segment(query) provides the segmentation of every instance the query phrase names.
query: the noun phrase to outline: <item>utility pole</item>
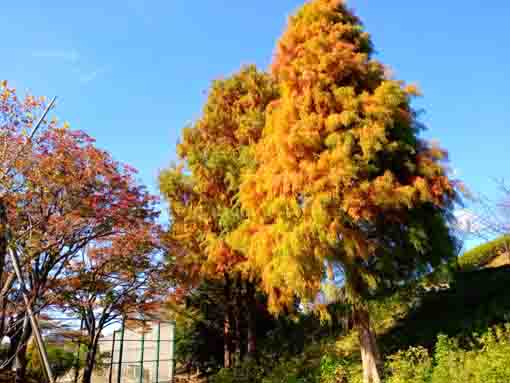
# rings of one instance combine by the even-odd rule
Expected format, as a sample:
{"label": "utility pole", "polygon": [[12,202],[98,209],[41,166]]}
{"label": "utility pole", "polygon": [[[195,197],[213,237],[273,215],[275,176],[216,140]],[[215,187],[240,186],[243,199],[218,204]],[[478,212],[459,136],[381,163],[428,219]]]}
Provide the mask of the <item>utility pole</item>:
{"label": "utility pole", "polygon": [[[26,310],[36,341],[37,346],[43,363],[45,372],[49,382],[54,383],[55,381],[51,368],[46,350],[37,319],[34,314],[23,275],[21,271],[20,264],[17,253],[11,242],[11,239],[8,224],[7,222],[1,222],[1,227],[5,233],[0,233],[6,242],[7,247],[6,249],[13,266],[17,278],[19,282],[21,291],[26,308]],[[0,184],[10,172],[18,157],[23,151],[25,147],[33,138],[40,127],[46,116],[56,101],[56,96],[52,99],[35,125],[27,139],[26,143],[19,148],[19,149],[6,165],[0,174]],[[3,189],[0,195],[0,211],[4,210],[3,196],[7,193]],[[3,273],[3,264],[1,270]]]}
{"label": "utility pole", "polygon": [[55,382],[42,336],[40,330],[37,320],[33,312],[31,303],[28,294],[23,276],[19,265],[19,261],[16,252],[10,247],[8,247],[8,252],[16,275],[20,285],[20,289],[22,294],[31,325],[41,357],[45,371],[45,372],[50,383],[54,383]]}

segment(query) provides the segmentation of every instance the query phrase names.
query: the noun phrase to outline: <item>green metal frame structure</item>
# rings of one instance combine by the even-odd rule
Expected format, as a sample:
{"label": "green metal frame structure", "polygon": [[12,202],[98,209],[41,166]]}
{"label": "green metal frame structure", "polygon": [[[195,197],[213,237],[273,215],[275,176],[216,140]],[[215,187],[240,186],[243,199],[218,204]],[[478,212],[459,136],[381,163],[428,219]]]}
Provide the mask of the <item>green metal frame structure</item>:
{"label": "green metal frame structure", "polygon": [[[109,383],[125,383],[123,371],[125,365],[138,365],[140,368],[138,375],[137,383],[172,383],[175,370],[174,347],[174,337],[175,323],[171,321],[148,319],[135,319],[135,321],[140,321],[144,329],[147,323],[155,325],[156,335],[156,339],[147,339],[145,330],[141,330],[140,339],[126,339],[126,319],[123,319],[121,329],[114,331],[112,339],[104,339],[101,341],[111,341],[112,343],[109,367],[108,380]],[[130,360],[125,360],[126,347],[129,350],[128,341],[130,345],[138,343],[140,345],[138,362]],[[146,360],[146,348],[148,343],[155,343],[155,359]],[[169,375],[168,379],[160,380],[160,369],[163,362],[169,365]],[[151,379],[146,379],[145,375],[144,364],[155,364],[154,373]],[[170,339],[161,339],[161,330],[162,324],[168,326],[170,333]],[[166,358],[160,357],[163,350],[172,357]]]}

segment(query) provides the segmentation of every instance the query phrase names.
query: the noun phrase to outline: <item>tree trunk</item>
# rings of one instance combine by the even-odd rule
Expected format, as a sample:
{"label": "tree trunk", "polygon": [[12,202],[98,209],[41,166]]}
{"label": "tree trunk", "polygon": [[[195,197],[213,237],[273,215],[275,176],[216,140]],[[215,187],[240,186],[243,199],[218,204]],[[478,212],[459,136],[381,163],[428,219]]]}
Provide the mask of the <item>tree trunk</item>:
{"label": "tree trunk", "polygon": [[26,345],[22,345],[19,349],[17,354],[16,355],[16,362],[15,379],[15,383],[25,383],[26,381],[26,375],[27,365],[28,363],[26,355],[27,347]]}
{"label": "tree trunk", "polygon": [[232,366],[232,319],[230,302],[230,291],[231,287],[229,278],[225,278],[225,282],[224,291],[226,305],[225,309],[224,318],[224,332],[223,336],[224,344],[224,368],[231,368]]}
{"label": "tree trunk", "polygon": [[0,196],[0,281],[2,281],[4,268],[6,262],[7,256],[8,237],[7,234],[8,227],[7,210],[3,199]]}
{"label": "tree trunk", "polygon": [[234,347],[233,363],[234,367],[238,363],[243,360],[244,355],[242,333],[241,307],[243,299],[242,287],[242,282],[240,276],[237,279],[237,284],[235,287],[235,291],[233,295],[233,300],[234,306],[232,312],[233,315],[234,331],[233,347]]}
{"label": "tree trunk", "polygon": [[26,356],[28,340],[30,339],[31,333],[31,328],[30,323],[28,318],[28,314],[26,314],[23,324],[23,332],[19,342],[17,346],[17,351],[15,359],[16,374],[15,375],[15,383],[26,383],[26,374],[28,361]]}
{"label": "tree trunk", "polygon": [[88,349],[86,357],[86,362],[84,368],[84,370],[82,379],[82,383],[91,383],[92,376],[95,365],[97,351],[98,343],[96,339],[92,340],[92,344],[88,345]]}
{"label": "tree trunk", "polygon": [[361,352],[363,371],[363,383],[380,383],[381,381],[379,369],[381,361],[375,335],[371,327],[369,313],[366,308],[356,308],[354,312],[354,320],[357,328]]}
{"label": "tree trunk", "polygon": [[247,354],[249,358],[256,359],[256,345],[257,341],[256,330],[256,293],[253,285],[250,281],[247,284],[247,301],[248,305],[247,310]]}
{"label": "tree trunk", "polygon": [[[3,286],[0,292],[0,309],[1,313],[0,324],[0,339],[3,339],[6,335],[6,326],[9,315],[7,315],[7,307],[8,303],[7,295],[15,279],[14,273],[8,273],[7,277]],[[1,279],[0,281],[4,282]]]}
{"label": "tree trunk", "polygon": [[[7,258],[8,235],[7,237],[8,223],[7,214],[5,204],[2,198],[0,196],[0,283],[4,283],[4,270]],[[4,295],[3,292],[0,297],[0,307],[2,311],[1,323],[0,328],[0,339],[4,339],[3,338],[5,334],[6,309],[7,301],[5,298],[7,291]],[[10,283],[8,277],[6,283]],[[4,290],[2,287],[2,292]]]}

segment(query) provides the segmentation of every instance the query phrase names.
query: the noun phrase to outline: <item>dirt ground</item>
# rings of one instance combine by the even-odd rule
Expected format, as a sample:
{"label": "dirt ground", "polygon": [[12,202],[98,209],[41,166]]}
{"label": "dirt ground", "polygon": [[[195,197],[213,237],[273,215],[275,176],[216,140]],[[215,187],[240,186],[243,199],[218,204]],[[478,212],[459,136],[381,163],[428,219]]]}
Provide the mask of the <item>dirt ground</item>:
{"label": "dirt ground", "polygon": [[[14,383],[15,377],[14,372],[10,371],[0,371],[0,383]],[[29,378],[26,381],[26,383],[41,383]]]}

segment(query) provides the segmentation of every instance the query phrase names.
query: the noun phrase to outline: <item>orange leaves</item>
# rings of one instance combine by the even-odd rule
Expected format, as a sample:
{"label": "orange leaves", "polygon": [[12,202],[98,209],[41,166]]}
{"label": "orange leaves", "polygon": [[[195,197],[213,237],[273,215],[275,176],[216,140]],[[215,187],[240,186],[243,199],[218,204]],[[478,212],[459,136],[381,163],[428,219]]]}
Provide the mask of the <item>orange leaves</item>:
{"label": "orange leaves", "polygon": [[[60,126],[55,119],[44,121],[37,135],[29,142],[26,138],[28,129],[42,111],[46,99],[29,96],[20,101],[12,90],[0,89],[0,119],[2,123],[0,142],[23,147],[23,151],[4,150],[0,155],[0,165],[11,162],[12,167],[3,180],[2,187],[3,199],[7,207],[13,239],[21,249],[19,253],[24,264],[38,265],[32,269],[35,281],[31,286],[43,306],[48,303],[47,299],[63,294],[56,302],[66,308],[72,305],[79,310],[84,303],[77,291],[107,294],[114,285],[120,289],[120,280],[147,271],[148,261],[158,244],[159,229],[154,222],[158,214],[154,207],[156,199],[145,191],[143,187],[135,182],[135,170],[112,159],[109,153],[96,147],[92,138],[85,133]],[[87,249],[91,249],[89,261],[86,265],[81,260]],[[115,282],[105,276],[109,273],[115,275]],[[92,272],[92,266],[102,265]],[[13,160],[13,153],[19,153]]]}
{"label": "orange leaves", "polygon": [[426,225],[427,219],[415,218],[427,210],[440,215],[455,197],[455,186],[447,177],[443,162],[447,154],[438,147],[421,142],[417,137],[418,121],[410,103],[412,98],[419,95],[419,89],[389,78],[384,66],[373,58],[370,37],[363,29],[360,20],[348,10],[341,0],[311,0],[290,18],[288,27],[279,41],[271,68],[273,79],[248,67],[228,79],[214,82],[201,118],[193,127],[185,130],[179,151],[188,175],[161,176],[162,189],[170,203],[172,219],[171,238],[187,238],[179,244],[182,265],[207,277],[227,273],[251,273],[261,279],[261,286],[269,296],[271,310],[279,311],[297,296],[313,301],[324,275],[324,262],[332,256],[345,268],[353,290],[360,294],[364,283],[370,288],[367,275],[361,275],[381,254],[392,253],[394,247],[408,239],[416,249],[411,226]]}
{"label": "orange leaves", "polygon": [[[234,249],[226,239],[234,228],[242,227],[245,216],[239,205],[239,195],[246,195],[255,209],[261,197],[260,188],[251,187],[249,172],[255,168],[254,149],[262,134],[268,105],[276,100],[278,90],[272,79],[266,74],[258,71],[254,66],[249,66],[228,78],[214,81],[200,119],[193,126],[183,130],[183,140],[178,149],[187,176],[171,170],[164,171],[160,177],[160,187],[170,206],[171,225],[165,242],[172,254],[179,253],[174,259],[183,279],[180,283],[191,285],[205,279],[223,278],[226,274],[229,278],[239,273],[244,276],[249,275],[242,243],[235,241],[239,248]],[[246,179],[244,187],[240,187],[242,178]]]}
{"label": "orange leaves", "polygon": [[289,21],[289,25],[278,44],[271,71],[281,89],[280,98],[269,105],[262,138],[253,150],[257,166],[243,177],[240,189],[240,199],[249,219],[239,236],[247,235],[246,227],[258,225],[248,246],[248,260],[262,269],[263,287],[270,296],[270,303],[275,311],[285,304],[286,294],[281,293],[283,287],[304,298],[311,298],[312,291],[305,287],[322,279],[324,269],[313,262],[323,262],[327,256],[326,246],[339,246],[351,259],[349,266],[355,268],[354,258],[370,259],[383,249],[385,239],[368,239],[375,231],[401,225],[414,212],[432,204],[433,209],[440,209],[455,198],[455,188],[446,175],[441,161],[446,158],[446,153],[437,147],[424,144],[417,139],[415,115],[410,104],[412,97],[420,95],[417,88],[389,78],[383,65],[371,58],[372,48],[368,33],[364,32],[359,20],[347,10],[343,2],[327,0],[313,0],[304,5]]}
{"label": "orange leaves", "polygon": [[[219,243],[214,245],[209,254],[208,262],[213,270],[213,273],[217,273],[216,277],[222,278],[225,272],[226,273],[230,274],[234,272],[237,265],[241,263],[245,260],[244,256],[239,252],[232,249],[227,243],[223,241],[219,241]],[[207,264],[206,268],[210,266]]]}

